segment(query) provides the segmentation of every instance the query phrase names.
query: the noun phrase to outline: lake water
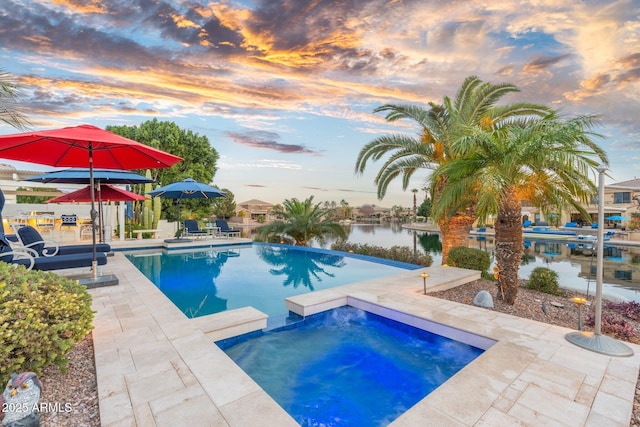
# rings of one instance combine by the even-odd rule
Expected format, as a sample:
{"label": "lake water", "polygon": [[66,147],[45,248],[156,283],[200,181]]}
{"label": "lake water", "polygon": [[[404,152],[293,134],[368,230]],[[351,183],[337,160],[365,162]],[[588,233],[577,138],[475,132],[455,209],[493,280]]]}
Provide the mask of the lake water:
{"label": "lake water", "polygon": [[[535,240],[525,240],[525,252],[519,272],[520,278],[527,279],[534,268],[540,266],[551,268],[558,273],[561,287],[567,288],[594,295],[596,287],[595,277],[596,269],[596,257],[590,244],[581,245],[571,242]],[[348,241],[354,243],[390,247],[395,245],[412,247],[417,251],[430,254],[434,260],[433,266],[441,263],[441,252],[442,248],[439,234],[405,229],[398,223],[384,223],[382,224],[354,224],[350,225]],[[628,299],[640,302],[640,247],[615,246],[606,244],[603,259],[603,293],[608,294],[616,294]],[[492,237],[481,238],[473,237],[469,240],[469,247],[474,247],[490,252],[493,261],[494,241]],[[331,241],[324,246],[330,247]]]}

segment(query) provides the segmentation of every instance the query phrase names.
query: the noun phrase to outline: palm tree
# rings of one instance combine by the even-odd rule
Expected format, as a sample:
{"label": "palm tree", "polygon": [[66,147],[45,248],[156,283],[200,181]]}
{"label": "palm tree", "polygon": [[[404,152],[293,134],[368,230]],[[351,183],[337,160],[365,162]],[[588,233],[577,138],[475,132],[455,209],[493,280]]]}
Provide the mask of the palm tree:
{"label": "palm tree", "polygon": [[583,207],[596,193],[595,183],[591,179],[597,166],[609,163],[606,154],[592,139],[599,136],[590,130],[598,123],[595,116],[585,116],[564,120],[553,113],[544,118],[517,121],[498,129],[471,129],[468,135],[458,140],[464,155],[442,166],[434,172],[435,176],[446,176],[447,182],[440,195],[439,204],[433,207],[440,213],[466,205],[469,193],[476,195],[476,214],[481,221],[486,220],[489,215],[496,215],[495,228],[495,255],[499,271],[498,286],[500,291],[498,297],[510,304],[515,304],[518,287],[518,271],[523,253],[523,242],[521,220],[521,202],[526,200],[541,208],[545,213],[570,208],[579,212],[587,219],[588,215]]}
{"label": "palm tree", "polygon": [[305,246],[313,239],[317,240],[320,244],[324,244],[326,235],[335,236],[339,238],[346,239],[347,235],[343,227],[328,217],[328,211],[320,208],[321,203],[313,205],[313,196],[312,196],[301,202],[297,198],[288,199],[283,202],[282,209],[279,213],[282,218],[261,227],[257,229],[256,239],[266,241],[281,240],[286,241],[292,240],[297,246]]}
{"label": "palm tree", "polygon": [[415,189],[411,189],[411,191],[413,194],[413,219],[414,223],[416,221],[417,209],[417,200],[416,195],[418,191],[418,189],[414,188]]}
{"label": "palm tree", "polygon": [[352,210],[348,203],[343,198],[340,202],[341,214],[342,219],[350,219],[352,215]]}
{"label": "palm tree", "polygon": [[30,123],[20,111],[17,102],[20,95],[17,84],[14,83],[9,73],[0,68],[0,121],[21,130],[26,130]]}
{"label": "palm tree", "polygon": [[[396,134],[378,137],[363,147],[358,156],[355,168],[357,174],[363,173],[369,160],[376,161],[388,155],[389,156],[380,169],[374,181],[377,186],[377,193],[379,200],[385,196],[388,186],[395,178],[402,177],[402,189],[406,190],[414,173],[420,170],[433,170],[465,154],[463,146],[457,143],[458,139],[464,136],[469,128],[498,128],[507,123],[515,117],[528,116],[542,117],[551,111],[547,106],[524,103],[517,103],[501,106],[495,105],[503,96],[519,90],[513,85],[509,84],[496,85],[483,82],[474,75],[466,79],[458,91],[454,103],[446,96],[442,104],[429,103],[427,109],[418,106],[389,104],[376,108],[374,112],[387,112],[386,120],[391,122],[402,119],[414,120],[421,127],[418,137]],[[441,216],[434,216],[441,231],[443,247],[441,263],[446,264],[449,250],[456,246],[464,246],[468,244],[469,231],[475,220],[475,197],[469,192],[467,202],[455,211],[441,211]],[[438,203],[437,199],[448,178],[441,173],[435,180],[433,176],[427,177],[434,205]]]}

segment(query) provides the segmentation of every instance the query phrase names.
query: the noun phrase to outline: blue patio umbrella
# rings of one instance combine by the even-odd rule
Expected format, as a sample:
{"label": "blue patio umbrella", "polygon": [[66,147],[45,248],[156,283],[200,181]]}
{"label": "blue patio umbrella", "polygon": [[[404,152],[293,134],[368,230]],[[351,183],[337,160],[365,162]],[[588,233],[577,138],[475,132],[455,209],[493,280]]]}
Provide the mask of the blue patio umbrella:
{"label": "blue patio umbrella", "polygon": [[153,197],[157,197],[168,198],[177,200],[178,222],[180,221],[180,201],[183,199],[211,199],[219,197],[224,197],[226,194],[220,190],[203,183],[196,181],[191,178],[187,178],[187,179],[160,187],[147,193]]}
{"label": "blue patio umbrella", "polygon": [[[26,181],[46,183],[88,184],[90,177],[90,170],[87,168],[71,168],[49,172],[24,179]],[[102,169],[93,169],[94,182],[113,184],[131,184],[150,183],[154,181],[141,175],[124,170]]]}
{"label": "blue patio umbrella", "polygon": [[606,220],[615,221],[626,221],[630,219],[630,218],[619,215],[614,215],[605,218]]}

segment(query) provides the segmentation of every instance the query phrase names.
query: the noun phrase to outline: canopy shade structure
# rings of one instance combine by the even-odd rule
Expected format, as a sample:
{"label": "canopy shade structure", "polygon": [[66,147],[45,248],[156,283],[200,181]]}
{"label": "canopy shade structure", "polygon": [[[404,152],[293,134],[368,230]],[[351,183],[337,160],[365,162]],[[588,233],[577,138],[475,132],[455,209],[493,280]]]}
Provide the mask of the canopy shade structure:
{"label": "canopy shade structure", "polygon": [[[32,131],[14,134],[0,135],[0,158],[9,159],[46,165],[56,167],[88,167],[91,192],[91,216],[94,223],[97,215],[95,209],[93,168],[128,170],[132,169],[163,168],[171,167],[182,159],[176,156],[91,125],[84,125],[48,130]],[[95,228],[93,228],[92,236],[93,248],[93,280],[97,281],[96,241]]]}
{"label": "canopy shade structure", "polygon": [[[94,187],[94,195],[92,199],[102,201],[143,201],[148,199],[148,198],[108,184],[101,184]],[[88,186],[81,189],[50,199],[45,203],[63,203],[86,202],[90,202],[92,198],[91,195],[91,187]]]}
{"label": "canopy shade structure", "polygon": [[[178,223],[180,223],[180,201],[183,199],[211,199],[219,197],[224,197],[226,194],[220,190],[203,183],[196,181],[191,178],[187,178],[187,179],[164,186],[147,193],[154,197],[177,199]],[[186,241],[183,238],[181,241]],[[180,240],[182,236],[179,237]]]}

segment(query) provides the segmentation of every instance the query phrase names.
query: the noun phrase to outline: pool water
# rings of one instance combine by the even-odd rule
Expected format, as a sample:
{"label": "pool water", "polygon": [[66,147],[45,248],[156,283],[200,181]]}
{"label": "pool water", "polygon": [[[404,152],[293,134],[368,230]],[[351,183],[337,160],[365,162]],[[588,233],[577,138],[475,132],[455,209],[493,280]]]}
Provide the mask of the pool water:
{"label": "pool water", "polygon": [[256,333],[217,342],[222,349],[302,426],[385,426],[397,418],[482,353],[481,349],[355,308],[347,306],[307,317],[303,322],[266,332]]}
{"label": "pool water", "polygon": [[255,244],[249,244],[184,251],[134,252],[126,254],[127,258],[174,303],[187,317],[196,317],[243,307],[251,306],[270,316],[286,316],[288,312],[285,305],[285,298],[292,296],[365,280],[392,275],[420,267],[380,260],[384,263],[372,262],[331,251],[282,245]]}

